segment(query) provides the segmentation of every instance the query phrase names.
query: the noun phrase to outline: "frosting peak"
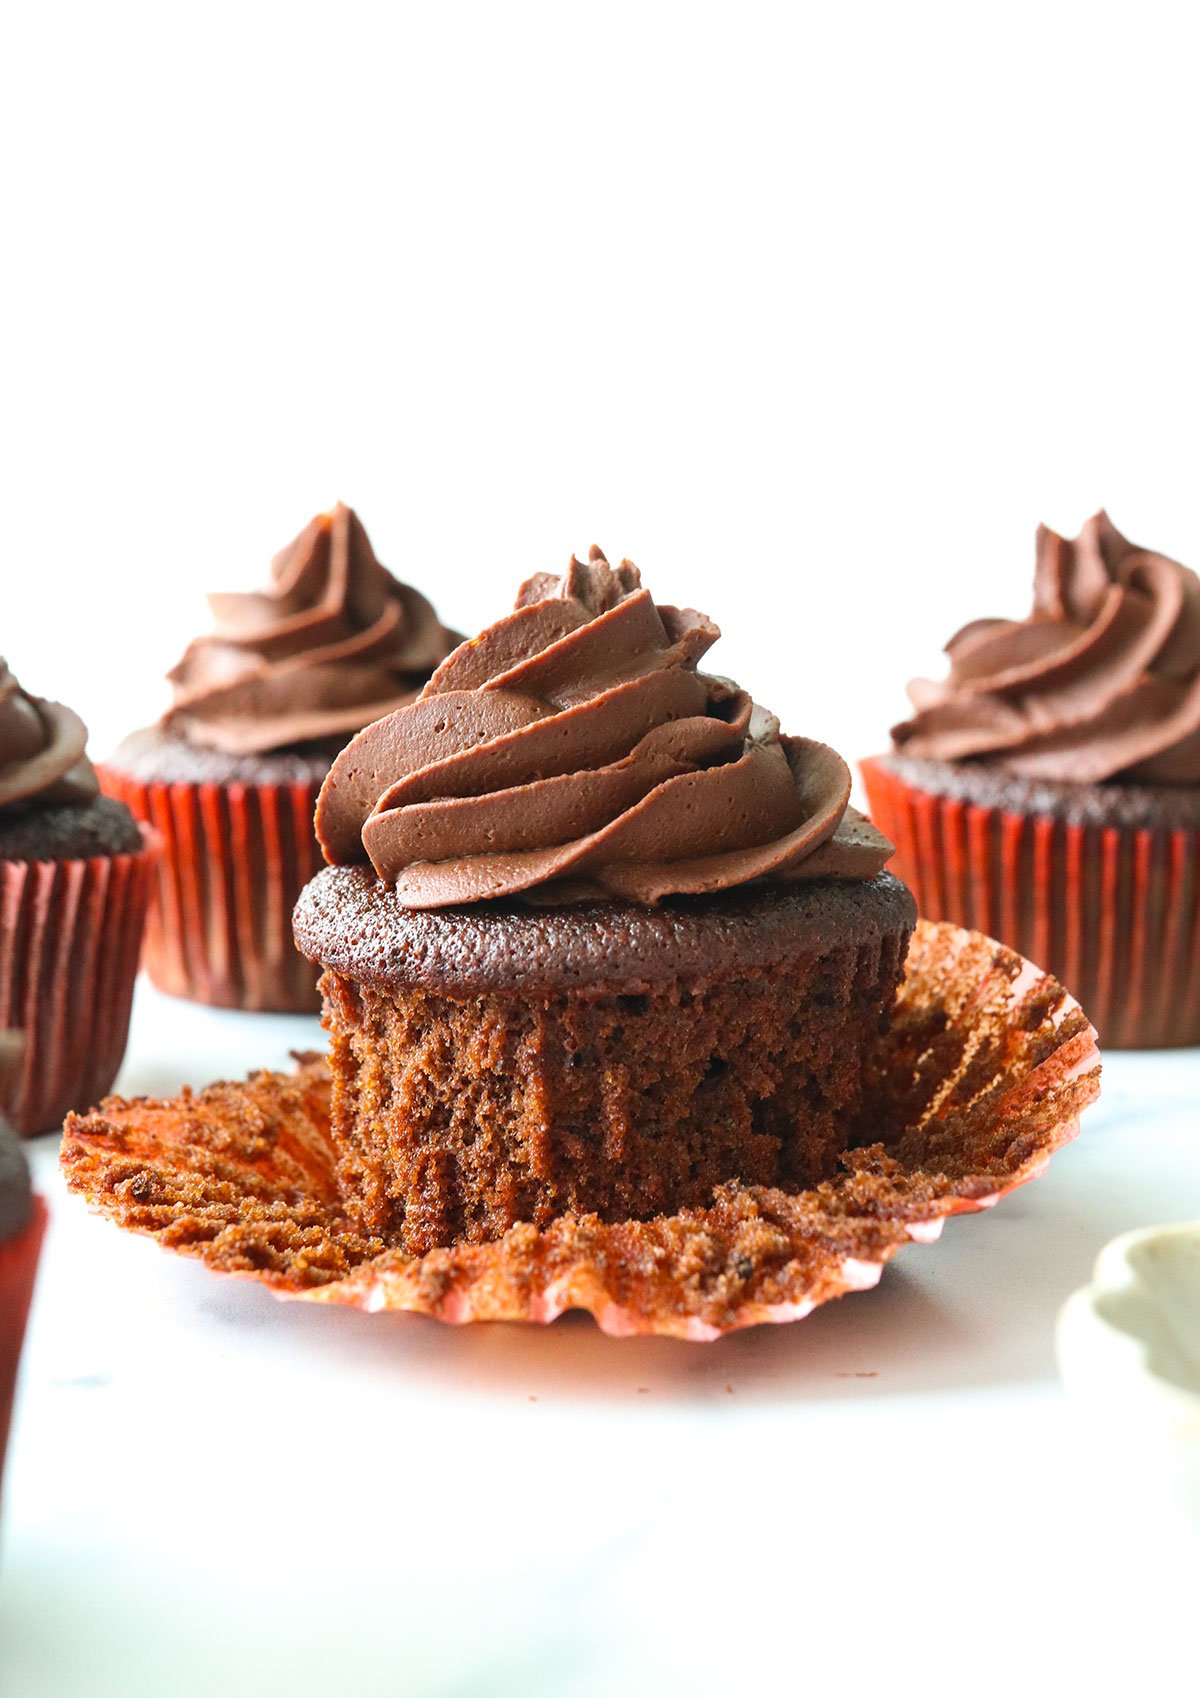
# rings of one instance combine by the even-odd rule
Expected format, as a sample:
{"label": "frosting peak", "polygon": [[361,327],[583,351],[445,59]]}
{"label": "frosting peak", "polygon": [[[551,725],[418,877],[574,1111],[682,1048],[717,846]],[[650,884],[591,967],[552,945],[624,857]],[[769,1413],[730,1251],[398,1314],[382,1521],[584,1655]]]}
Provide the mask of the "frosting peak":
{"label": "frosting peak", "polygon": [[169,675],[176,697],[163,722],[193,742],[234,754],[257,753],[351,733],[410,699],[455,642],[423,595],[395,579],[377,560],[360,519],[341,503],[330,512],[319,515],[271,562],[271,584],[261,592],[209,596],[217,630],[193,642]]}
{"label": "frosting peak", "polygon": [[522,586],[514,611],[445,659],[415,702],[368,727],[338,756],[317,801],[316,828],[328,861],[370,862],[408,908],[430,908],[520,894],[544,886],[546,896],[610,894],[653,905],[664,896],[723,890],[758,878],[873,877],[890,855],[892,847],[848,806],[850,775],[841,758],[822,744],[779,736],[779,724],[734,683],[696,670],[720,630],[702,613],[655,604],[630,561],[613,567],[595,547],[586,563],[573,558],[562,577],[539,573]]}
{"label": "frosting peak", "polygon": [[892,732],[897,747],[918,758],[991,762],[1026,776],[1066,782],[1096,782],[1113,779],[1170,784],[1200,784],[1200,578],[1170,558],[1130,543],[1101,511],[1088,521],[1077,538],[1069,541],[1043,526],[1038,529],[1033,611],[1023,620],[983,619],[963,627],[946,646],[951,669],[945,682],[917,680],[908,689],[916,713]]}
{"label": "frosting peak", "polygon": [[0,808],[33,801],[43,805],[86,804],[99,794],[98,780],[85,753],[87,731],[80,717],[64,705],[37,698],[24,691],[0,658]]}

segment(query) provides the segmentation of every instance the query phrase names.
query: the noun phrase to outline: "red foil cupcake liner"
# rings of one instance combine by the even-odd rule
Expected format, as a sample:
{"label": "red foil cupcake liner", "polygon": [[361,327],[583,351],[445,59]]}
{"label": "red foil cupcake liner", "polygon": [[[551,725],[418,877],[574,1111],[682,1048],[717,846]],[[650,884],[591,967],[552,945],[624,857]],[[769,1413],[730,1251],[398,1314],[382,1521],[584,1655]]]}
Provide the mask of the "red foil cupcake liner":
{"label": "red foil cupcake liner", "polygon": [[0,861],[0,1028],[21,1030],[25,1037],[24,1057],[0,1100],[0,1112],[17,1131],[27,1136],[59,1127],[68,1110],[95,1104],[112,1086],[126,1050],[133,992],[154,868],[153,834],[143,827],[144,849],[138,853],[54,861]]}
{"label": "red foil cupcake liner", "polygon": [[1079,1113],[1098,1093],[1099,1065],[1094,1029],[1060,985],[1008,950],[977,934],[919,921],[890,1031],[864,1060],[867,1113],[851,1128],[836,1178],[799,1192],[728,1181],[706,1206],[652,1219],[607,1221],[566,1213],[544,1229],[520,1224],[492,1243],[457,1242],[416,1257],[355,1231],[343,1205],[329,1120],[330,1078],[324,1061],[307,1057],[294,1075],[264,1073],[172,1100],[110,1101],[88,1117],[70,1117],[60,1160],[68,1186],[125,1229],[154,1235],[165,1248],[201,1259],[215,1271],[258,1280],[275,1294],[375,1311],[413,1310],[452,1324],[484,1319],[548,1323],[569,1308],[587,1310],[610,1335],[660,1334],[704,1342],[753,1324],[798,1320],[829,1299],[876,1285],[887,1261],[906,1244],[933,1242],[948,1216],[983,1210],[1043,1171],[1052,1154],[1077,1134]]}
{"label": "red foil cupcake liner", "polygon": [[1070,823],[1047,815],[1024,815],[918,790],[875,759],[860,762],[874,824],[897,845],[891,869],[910,886],[922,916],[980,930],[1044,965],[1083,1003],[1107,1048],[1177,1047],[1200,1044],[1200,832],[1192,829]]}
{"label": "red foil cupcake liner", "polygon": [[0,1245],[0,1486],[11,1423],[18,1368],[40,1250],[47,1220],[47,1211],[43,1201],[35,1196],[31,1220],[15,1239]]}
{"label": "red foil cupcake liner", "polygon": [[297,953],[292,936],[292,911],[303,887],[323,864],[312,823],[319,786],[311,783],[246,784],[144,783],[100,766],[101,788],[158,831],[162,845],[146,932],[143,961],[151,980],[165,992],[207,1004],[258,1011],[311,1012],[318,1010],[317,969]]}

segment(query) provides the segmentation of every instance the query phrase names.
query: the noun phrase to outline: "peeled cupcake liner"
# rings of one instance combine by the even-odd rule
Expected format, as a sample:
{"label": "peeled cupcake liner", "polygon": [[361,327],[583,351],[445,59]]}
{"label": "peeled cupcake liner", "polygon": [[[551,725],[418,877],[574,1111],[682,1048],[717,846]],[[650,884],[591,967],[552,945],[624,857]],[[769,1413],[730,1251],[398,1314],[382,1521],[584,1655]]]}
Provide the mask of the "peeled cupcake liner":
{"label": "peeled cupcake liner", "polygon": [[911,888],[922,916],[982,930],[1047,966],[1086,1006],[1106,1048],[1181,1047],[1200,1043],[1200,831],[1186,828],[1144,828],[1072,823],[1045,815],[1022,814],[921,791],[873,759],[860,762],[874,823],[897,845],[892,868]]}
{"label": "peeled cupcake liner", "polygon": [[21,1030],[25,1037],[24,1059],[0,1100],[0,1113],[18,1132],[30,1136],[58,1127],[70,1108],[96,1102],[112,1086],[126,1050],[132,1001],[155,861],[154,833],[142,826],[143,850],[127,854],[49,861],[0,861],[0,1028]]}
{"label": "peeled cupcake liner", "polygon": [[256,1011],[312,1013],[320,1009],[316,968],[297,953],[291,933],[291,912],[304,886],[323,864],[312,824],[319,786],[313,782],[263,783],[143,783],[109,767],[98,767],[102,788],[158,831],[162,845],[145,938],[143,962],[153,983],[168,993],[206,1004]]}
{"label": "peeled cupcake liner", "polygon": [[95,1113],[68,1119],[61,1160],[68,1185],[102,1214],[218,1271],[262,1281],[275,1295],[362,1309],[418,1311],[454,1325],[483,1319],[548,1323],[568,1309],[589,1310],[602,1330],[615,1336],[658,1334],[705,1342],[750,1325],[797,1320],[831,1299],[876,1285],[886,1263],[905,1243],[933,1243],[949,1216],[984,1210],[1043,1171],[1054,1152],[1077,1135],[1079,1114],[1100,1088],[1096,1034],[1074,999],[1040,970],[989,938],[946,925],[919,922],[890,1032],[866,1061],[867,1108],[848,1139],[836,1178],[795,1193],[731,1182],[719,1188],[709,1206],[647,1221],[603,1222],[593,1216],[565,1215],[544,1229],[520,1224],[495,1243],[451,1245],[414,1258],[356,1233],[342,1209],[329,1126],[329,1074],[322,1058],[303,1058],[295,1075],[265,1073],[169,1101],[111,1099]]}
{"label": "peeled cupcake liner", "polygon": [[0,1244],[0,1479],[1,1483],[13,1408],[18,1368],[39,1257],[48,1217],[45,1203],[35,1195],[30,1220],[15,1238]]}

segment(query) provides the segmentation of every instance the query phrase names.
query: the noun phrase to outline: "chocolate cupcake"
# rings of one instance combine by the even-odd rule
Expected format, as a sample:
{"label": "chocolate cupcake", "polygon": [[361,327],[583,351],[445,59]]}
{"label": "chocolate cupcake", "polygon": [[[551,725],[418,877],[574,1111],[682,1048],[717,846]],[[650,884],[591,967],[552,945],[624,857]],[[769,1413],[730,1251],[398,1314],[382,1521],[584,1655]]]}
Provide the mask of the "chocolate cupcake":
{"label": "chocolate cupcake", "polygon": [[96,775],[85,753],[87,728],[71,709],[27,694],[0,660],[0,1029],[21,1029],[26,1038],[23,1062],[10,1068],[0,1092],[0,1113],[21,1133],[32,1134],[58,1127],[69,1109],[90,1106],[111,1088],[126,1048],[133,990],[151,882],[153,857],[145,834],[124,804],[101,796]]}
{"label": "chocolate cupcake", "polygon": [[[45,1205],[33,1194],[28,1164],[18,1141],[0,1116],[0,1486],[11,1421],[18,1368],[46,1217]],[[23,1039],[16,1033],[0,1032],[0,1102],[8,1095],[22,1068]]]}
{"label": "chocolate cupcake", "polygon": [[1072,542],[1039,528],[1033,611],[1023,620],[986,619],[969,624],[948,643],[949,678],[910,685],[914,716],[893,730],[893,752],[861,763],[873,814],[897,844],[897,869],[913,888],[922,915],[980,929],[1040,963],[1080,998],[1110,1048],[1200,1044],[1200,579],[1179,563],[1128,542],[1101,511]]}
{"label": "chocolate cupcake", "polygon": [[295,913],[296,943],[322,969],[332,1079],[331,1126],[342,1196],[355,1229],[416,1255],[441,1245],[493,1241],[519,1221],[542,1226],[569,1211],[610,1220],[641,1219],[708,1202],[724,1180],[803,1187],[832,1172],[861,1099],[864,1055],[886,1027],[915,918],[910,893],[883,869],[892,847],[848,805],[849,771],[825,745],[788,736],[735,685],[697,670],[719,630],[700,613],[656,606],[628,561],[614,569],[596,549],[588,563],[525,584],[513,614],[453,652],[414,702],[365,729],[337,758],[320,792],[316,828],[330,866],[308,884]]}
{"label": "chocolate cupcake", "polygon": [[335,756],[354,731],[409,701],[458,639],[442,626],[428,601],[380,565],[358,516],[342,504],[315,519],[271,563],[271,582],[264,592],[210,596],[217,630],[193,642],[170,675],[175,702],[157,726],[130,735],[100,770],[103,787],[160,832],[164,847],[147,933],[144,964],[160,989],[206,1003],[257,1010],[308,1011],[318,1006],[315,972],[295,951],[291,937],[291,908],[321,861],[311,823],[317,794]]}

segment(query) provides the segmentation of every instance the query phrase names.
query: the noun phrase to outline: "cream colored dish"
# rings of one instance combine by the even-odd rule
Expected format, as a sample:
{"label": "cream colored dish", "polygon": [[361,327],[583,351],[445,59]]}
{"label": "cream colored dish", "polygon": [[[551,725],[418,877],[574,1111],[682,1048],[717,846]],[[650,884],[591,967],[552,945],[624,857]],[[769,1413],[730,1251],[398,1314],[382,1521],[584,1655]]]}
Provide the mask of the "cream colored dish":
{"label": "cream colored dish", "polygon": [[1059,1314],[1056,1346],[1061,1374],[1069,1392],[1091,1405],[1098,1432],[1138,1489],[1168,1490],[1187,1511],[1200,1521],[1200,1221],[1133,1231],[1110,1242],[1098,1256],[1091,1283],[1072,1294]]}

